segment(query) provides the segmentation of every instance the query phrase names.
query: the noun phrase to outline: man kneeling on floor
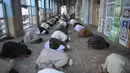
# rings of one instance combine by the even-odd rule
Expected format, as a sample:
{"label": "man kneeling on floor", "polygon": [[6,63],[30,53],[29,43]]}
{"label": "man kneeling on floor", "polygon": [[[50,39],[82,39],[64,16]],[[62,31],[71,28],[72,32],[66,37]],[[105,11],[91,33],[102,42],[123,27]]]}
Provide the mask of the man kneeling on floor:
{"label": "man kneeling on floor", "polygon": [[49,34],[49,32],[46,28],[42,27],[34,27],[30,28],[27,32],[29,32],[30,31],[38,35],[42,35],[45,34],[45,35]]}
{"label": "man kneeling on floor", "polygon": [[18,42],[9,41],[7,42],[5,42],[2,47],[1,56],[1,57],[8,58],[16,58],[22,56],[27,56],[31,55],[31,51],[32,50],[28,49],[28,46],[24,44],[16,43]]}
{"label": "man kneeling on floor", "polygon": [[36,31],[35,32],[36,34],[41,35],[45,34],[45,35],[49,34],[49,32],[46,28],[42,27],[38,27]]}
{"label": "man kneeling on floor", "polygon": [[38,37],[40,36],[36,34],[32,31],[28,31],[25,35],[23,40],[21,41],[24,43],[28,44],[32,44],[41,43],[42,42],[42,38]]}
{"label": "man kneeling on floor", "polygon": [[69,57],[66,53],[61,52],[48,48],[50,49],[43,49],[40,54],[37,60],[36,61],[37,66],[42,69],[43,67],[43,69],[46,68],[52,68],[61,70],[66,67],[68,66],[72,66],[73,64],[73,60],[70,58]]}
{"label": "man kneeling on floor", "polygon": [[61,31],[66,34],[67,34],[71,33],[67,30],[69,29],[63,26],[60,26],[56,29],[60,31]]}
{"label": "man kneeling on floor", "polygon": [[43,23],[42,23],[41,27],[44,27],[46,29],[51,29],[52,27],[48,24],[45,22]]}
{"label": "man kneeling on floor", "polygon": [[59,23],[56,28],[60,27],[58,26],[63,26],[67,28],[69,27],[69,25],[65,20],[61,19],[60,18]]}
{"label": "man kneeling on floor", "polygon": [[79,23],[76,23],[74,26],[74,30],[76,31],[76,35],[80,37],[89,37],[93,35],[93,33],[86,27],[85,27]]}
{"label": "man kneeling on floor", "polygon": [[79,22],[74,19],[71,19],[70,22],[71,25],[72,23],[72,27],[75,23]]}
{"label": "man kneeling on floor", "polygon": [[63,32],[58,30],[54,32],[51,36],[51,38],[55,38],[60,40],[64,42],[70,41],[70,37],[69,37]]}
{"label": "man kneeling on floor", "polygon": [[99,73],[130,73],[130,60],[127,58],[121,55],[114,53],[110,54],[106,59],[105,64],[99,65],[99,69],[98,67],[99,70]]}
{"label": "man kneeling on floor", "polygon": [[8,62],[1,59],[0,60],[0,73],[19,73],[13,69],[12,70],[14,60],[11,60]]}
{"label": "man kneeling on floor", "polygon": [[96,35],[92,36],[87,42],[87,46],[89,47],[92,47],[94,49],[98,49],[109,48],[109,43],[107,42],[106,41],[103,37]]}
{"label": "man kneeling on floor", "polygon": [[44,46],[46,50],[47,49],[50,48],[61,52],[65,52],[63,51],[66,50],[70,49],[70,46],[64,42],[60,40],[55,38],[51,38],[50,40],[46,42]]}

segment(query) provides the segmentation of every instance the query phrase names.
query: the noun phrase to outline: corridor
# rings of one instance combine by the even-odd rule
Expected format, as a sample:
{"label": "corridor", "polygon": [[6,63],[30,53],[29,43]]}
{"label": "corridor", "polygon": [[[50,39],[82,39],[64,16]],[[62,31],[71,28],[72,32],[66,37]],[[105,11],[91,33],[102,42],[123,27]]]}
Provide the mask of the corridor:
{"label": "corridor", "polygon": [[[130,34],[130,1],[128,0],[0,0],[0,49],[1,55],[3,48],[3,46],[6,42],[11,41],[22,44],[24,44],[31,50],[31,54],[29,56],[21,54],[18,57],[14,58],[2,57],[0,54],[0,59],[5,61],[10,62],[10,60],[14,60],[13,65],[9,70],[13,69],[17,72],[8,72],[10,73],[40,73],[39,71],[43,69],[44,71],[44,68],[37,67],[36,62],[42,50],[47,49],[44,45],[45,45],[48,40],[52,39],[52,35],[53,35],[55,31],[62,31],[58,29],[58,27],[63,26],[68,29],[68,34],[64,33],[69,37],[70,37],[70,42],[62,41],[66,44],[70,46],[69,50],[62,52],[66,54],[67,54],[68,58],[72,58],[73,62],[73,65],[62,69],[54,68],[55,69],[61,71],[65,73],[99,73],[99,69],[98,68],[100,64],[104,64],[106,60],[107,57],[113,53],[116,53],[122,55],[128,59],[130,58],[130,38],[129,40]],[[109,48],[98,49],[94,49],[91,47],[87,47],[87,42],[92,36],[83,38],[78,36],[81,33],[75,30],[76,25],[80,25],[80,24],[85,28],[86,28],[95,35],[101,36],[103,38],[109,43]],[[30,30],[32,34],[30,37],[36,34],[37,38],[41,38],[43,40],[39,43],[25,43],[24,39],[28,32],[30,32]],[[76,21],[74,24],[70,24],[72,19]],[[2,68],[2,66],[1,66],[0,67],[0,73],[3,72]],[[48,31],[49,33],[48,34],[44,33],[44,31]],[[41,32],[40,26],[43,30]],[[0,60],[0,64],[1,65],[3,65],[2,64]],[[58,34],[59,35],[63,36],[64,35]],[[14,46],[13,48],[17,45],[12,45]],[[116,59],[113,61],[117,61]],[[54,42],[57,43],[57,41]],[[12,48],[11,46],[10,49]]]}

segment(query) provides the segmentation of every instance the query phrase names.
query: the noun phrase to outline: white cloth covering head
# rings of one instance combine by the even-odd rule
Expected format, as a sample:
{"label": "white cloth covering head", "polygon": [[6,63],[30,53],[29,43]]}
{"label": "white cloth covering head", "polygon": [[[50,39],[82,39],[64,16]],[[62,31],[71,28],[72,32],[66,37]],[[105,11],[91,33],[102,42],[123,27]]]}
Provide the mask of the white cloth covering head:
{"label": "white cloth covering head", "polygon": [[46,22],[49,23],[53,25],[51,21],[49,20]]}
{"label": "white cloth covering head", "polygon": [[46,30],[44,30],[40,33],[39,29],[38,28],[33,32],[38,35],[41,34],[45,34],[46,32]]}
{"label": "white cloth covering head", "polygon": [[60,18],[61,20],[65,20],[65,19],[62,15]]}
{"label": "white cloth covering head", "polygon": [[[58,49],[57,47],[57,51],[62,52],[64,52],[65,46],[61,45],[60,45]],[[49,43],[49,41],[47,41],[44,46],[46,50],[47,49],[50,48]]]}
{"label": "white cloth covering head", "polygon": [[54,32],[51,36],[51,38],[55,38],[65,42],[67,40],[68,36],[64,33],[61,31],[58,30]]}
{"label": "white cloth covering head", "polygon": [[59,20],[59,24],[63,24],[61,25],[67,26],[67,22],[61,19]]}
{"label": "white cloth covering head", "polygon": [[41,27],[43,27],[47,29],[51,28],[50,27],[47,23],[42,23]]}
{"label": "white cloth covering head", "polygon": [[70,15],[68,14],[67,13],[67,18],[70,19]]}
{"label": "white cloth covering head", "polygon": [[53,18],[51,19],[56,21],[56,18]]}
{"label": "white cloth covering head", "polygon": [[30,43],[34,42],[40,38],[34,31],[28,31],[25,35],[23,41],[24,39],[24,43]]}
{"label": "white cloth covering head", "polygon": [[38,28],[33,32],[36,34],[41,34]]}
{"label": "white cloth covering head", "polygon": [[74,24],[78,22],[79,21],[77,21],[73,19],[71,19],[70,22],[70,24],[74,25]]}
{"label": "white cloth covering head", "polygon": [[54,17],[58,19],[60,17],[56,16]]}
{"label": "white cloth covering head", "polygon": [[59,29],[61,27],[65,27],[65,29],[67,25],[61,24],[61,23],[57,25],[56,28],[57,29]]}
{"label": "white cloth covering head", "polygon": [[54,25],[56,20],[55,18],[51,18],[49,21]]}
{"label": "white cloth covering head", "polygon": [[81,29],[86,28],[84,26],[80,25],[76,25],[74,29],[76,32],[80,32]]}
{"label": "white cloth covering head", "polygon": [[38,73],[65,73],[61,71],[60,71],[50,68],[46,68],[44,69],[39,71]]}

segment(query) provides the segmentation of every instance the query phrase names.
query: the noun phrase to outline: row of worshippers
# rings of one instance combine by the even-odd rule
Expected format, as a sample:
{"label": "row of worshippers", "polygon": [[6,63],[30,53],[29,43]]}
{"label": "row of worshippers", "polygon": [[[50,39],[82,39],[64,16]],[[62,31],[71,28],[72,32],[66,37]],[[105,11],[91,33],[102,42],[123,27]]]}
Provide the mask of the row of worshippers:
{"label": "row of worshippers", "polygon": [[[44,70],[41,70],[37,73],[65,73],[61,71],[57,71],[60,70],[61,70],[67,66],[69,66],[73,65],[73,61],[67,54],[63,52],[63,48],[65,50],[64,48],[70,48],[70,46],[66,44],[66,41],[61,39],[64,36],[60,36],[57,34],[58,35],[54,34],[56,35],[53,34],[58,31],[56,31],[51,35],[54,35],[55,36],[51,36],[51,37],[49,41],[49,48],[51,48],[52,49],[47,49],[47,48],[42,50],[37,60],[36,61],[37,66],[42,69]],[[106,59],[105,64],[101,65],[99,65],[99,73],[129,73],[130,71],[130,62],[128,58],[125,58],[125,57],[118,54],[113,54],[109,55]],[[76,23],[74,27],[75,32],[76,31],[78,36],[85,37],[91,36],[89,40],[87,42],[87,46],[90,47],[94,48],[95,49],[99,49],[108,48],[109,46],[109,45],[104,38],[100,36],[94,35],[85,27],[79,23]],[[3,68],[1,68],[0,72],[1,71],[3,71],[2,73],[6,73],[5,71],[9,71],[13,73],[15,72],[16,73],[15,70],[12,69],[12,61],[8,62],[6,62],[2,60],[0,60],[1,64]],[[31,54],[31,52],[25,45],[21,44],[21,47],[16,47],[19,48],[27,48],[23,51],[19,51],[20,52],[19,56],[22,55],[26,56]],[[82,29],[85,28],[86,28],[85,32],[89,31],[90,33],[91,34],[86,34],[82,32],[81,33],[81,29]],[[83,27],[83,28],[82,28],[77,31],[77,29],[79,25]],[[8,45],[8,50],[11,47],[12,47],[10,43],[7,44],[11,46],[9,46]],[[19,54],[15,52],[14,50],[13,52],[14,56],[17,54]],[[7,47],[3,45],[3,47],[4,47],[6,48]],[[8,66],[8,69],[7,67],[3,67],[4,66]],[[16,44],[14,45],[16,45],[20,44],[18,43]],[[61,47],[60,48],[60,49],[57,48]],[[45,46],[46,48],[46,43]],[[76,21],[75,19],[74,21]],[[16,50],[18,51],[18,49]],[[8,53],[10,53],[9,51]]]}
{"label": "row of worshippers", "polygon": [[[67,44],[65,43],[71,39],[66,35],[68,32],[68,22],[67,24],[65,20],[62,16],[59,20],[59,22],[56,28],[56,31],[52,34],[50,39],[46,42],[44,48],[46,48],[42,50],[37,60],[36,59],[36,64],[39,68],[43,69],[44,68],[51,68],[62,69],[64,67],[73,65],[73,60],[70,58],[69,57],[66,53],[63,53],[63,51],[68,49],[71,47]],[[40,26],[44,27],[48,26],[51,27],[53,27],[47,24],[49,24],[49,20],[48,23],[44,23]],[[24,36],[25,40],[26,42],[27,40]],[[49,29],[51,28],[47,28],[45,29]],[[54,57],[58,56],[57,57],[57,58]],[[33,35],[29,36],[30,37]],[[51,20],[50,22],[52,22]]]}
{"label": "row of worshippers", "polygon": [[42,38],[38,36],[40,35],[44,35],[42,34],[46,35],[49,34],[49,29],[50,29],[55,25],[59,18],[60,17],[56,18],[58,17],[54,17],[50,19],[45,22],[42,23],[40,27],[36,27],[30,28],[30,30],[26,32],[26,33],[22,41],[24,43],[28,44],[32,44],[41,43],[42,42]]}
{"label": "row of worshippers", "polygon": [[[130,73],[130,59],[122,55],[115,53],[113,53],[109,55],[106,59],[105,63],[100,65],[99,65],[98,69],[98,73]],[[109,43],[107,42],[106,41],[103,37],[97,35],[93,35],[91,31],[87,28],[85,27],[81,24],[76,21],[77,20],[71,19],[70,22],[74,27],[75,32],[76,30],[77,36],[82,37],[90,37],[88,41],[85,43],[87,43],[87,47],[92,47],[94,49],[100,49],[109,48]]]}
{"label": "row of worshippers", "polygon": [[77,36],[85,38],[90,37],[86,44],[87,44],[87,47],[92,47],[94,49],[99,49],[108,48],[109,47],[109,43],[107,42],[106,41],[103,37],[96,35],[93,34],[87,26],[86,27],[74,19],[71,19],[70,22],[71,25],[72,23],[72,27],[73,25],[75,32],[76,30],[76,34]]}
{"label": "row of worshippers", "polygon": [[60,16],[55,16],[55,17],[48,20],[47,21],[47,22],[42,23],[40,27],[35,27],[30,29],[30,31],[26,32],[26,33],[23,40],[22,41],[22,42],[27,43],[32,43],[33,44],[42,42],[42,38],[39,37],[39,35],[44,34],[49,34],[49,31],[48,30],[52,28],[56,23],[58,21],[59,21],[59,25],[57,25],[57,29],[58,29],[65,32],[66,34],[67,32],[66,28],[63,27],[68,27],[68,23],[66,23],[64,18],[60,17],[62,18],[60,19],[59,20]]}
{"label": "row of worshippers", "polygon": [[68,27],[69,29],[69,25],[65,18],[61,16],[59,20],[58,25],[57,24],[56,29],[51,36],[49,40],[45,43],[44,48],[41,52],[37,60],[36,61],[36,66],[40,68],[41,69],[43,69],[38,72],[39,73],[65,73],[61,71],[60,71],[69,66],[72,66],[73,65],[73,61],[65,52],[65,51],[70,49],[70,45],[66,43],[69,41],[70,41],[70,37],[66,34],[69,34]]}
{"label": "row of worshippers", "polygon": [[[122,55],[114,53],[113,53],[109,55],[106,59],[105,63],[100,65],[99,65],[98,69],[98,73],[130,73],[130,60],[126,57]],[[39,71],[38,73],[65,73],[63,71],[59,71],[51,68],[46,68],[44,69]]]}
{"label": "row of worshippers", "polygon": [[[1,68],[0,69],[0,73],[19,73],[11,67],[13,67],[14,58],[17,58],[22,56],[23,57],[29,57],[27,56],[31,55],[32,52],[29,48],[28,50],[28,46],[25,44],[33,44],[42,42],[42,38],[38,37],[40,36],[38,35],[49,34],[49,32],[47,28],[46,27],[42,27],[42,25],[39,27],[35,27],[31,28],[26,32],[24,37],[23,37],[22,41],[18,42],[10,41],[5,42],[2,47],[2,52],[1,50],[0,57],[3,58],[7,58],[11,59],[9,62],[2,59],[0,59],[0,64]],[[58,19],[59,18],[55,17],[50,19],[46,22],[48,24],[51,29],[53,27],[58,20]]]}
{"label": "row of worshippers", "polygon": [[[60,44],[61,45],[63,46],[61,47],[64,51],[66,49],[64,48],[69,49],[70,46],[65,43],[64,41],[66,41],[70,38],[66,37],[65,38],[64,35],[66,36],[67,35],[63,32],[61,32],[65,30],[64,29],[66,30],[65,33],[67,30],[66,31],[67,28],[59,26],[57,27],[59,27],[56,32],[52,35],[52,39],[49,42],[51,41],[53,43],[59,41],[56,45],[52,44],[49,43],[50,48],[51,47],[55,47],[52,49],[44,49],[41,53],[38,58],[36,62],[39,67],[40,68],[42,67],[43,69],[45,65],[45,67],[50,67],[51,65],[52,64],[54,66],[56,67],[54,68],[61,69],[59,68],[64,67],[70,65],[70,67],[73,63],[73,60],[69,58],[67,54],[60,52],[56,51],[56,50]],[[42,42],[42,38],[39,37],[39,35],[44,34],[49,34],[49,32],[46,27],[43,27],[43,25],[40,27],[31,28],[30,31],[26,32],[26,33],[22,41],[22,43],[12,42],[14,41],[9,41],[3,44],[1,55],[1,57],[8,58],[16,58],[20,56],[29,56],[31,54],[31,50],[29,49],[28,49],[27,45],[24,44],[33,44]],[[10,63],[11,62],[7,62],[5,61],[1,59],[1,63],[3,63],[2,66],[3,64],[6,65],[6,63],[8,63],[9,67],[6,67],[0,71],[3,73],[8,73],[6,72],[12,73],[16,73],[18,72],[12,69],[12,63],[10,67]],[[49,27],[52,28],[52,27],[57,20],[57,18],[53,18],[46,22]],[[53,63],[48,64],[50,65],[46,65],[46,63],[44,65],[44,60],[45,62],[49,63],[47,62],[48,56],[49,58],[50,56],[50,60],[48,60],[49,62],[52,59],[52,61]],[[47,53],[48,51],[48,54],[44,55],[46,54],[42,54],[43,51]],[[57,59],[53,59],[52,58],[55,58],[56,55],[60,57],[57,57]],[[63,36],[60,36],[57,33],[63,34]],[[43,58],[43,57],[40,57],[40,56],[44,56],[45,60],[46,58],[46,62]],[[37,61],[38,61],[40,62],[37,63]],[[58,36],[60,37],[59,39],[58,37]],[[64,38],[63,39],[61,38],[64,37]],[[52,55],[49,54],[52,53]],[[60,20],[59,23],[60,25]],[[13,46],[16,45],[18,46]],[[61,39],[63,40],[59,40]],[[53,53],[54,51],[54,55]],[[41,60],[39,59],[41,58]]]}
{"label": "row of worshippers", "polygon": [[[100,65],[99,65],[98,69],[98,73],[130,73],[130,60],[124,56],[123,56],[119,54],[113,53],[109,55],[106,59],[105,63]],[[74,22],[73,21],[75,22],[76,21],[76,24],[74,23],[74,29],[76,32],[78,36],[83,37],[90,37],[90,38],[87,42],[87,47],[92,47],[94,49],[100,49],[107,48],[109,47],[109,43],[107,42],[106,41],[103,37],[97,35],[93,35],[91,31],[90,30],[79,23],[78,24],[76,20],[74,20],[74,19],[70,21]],[[58,66],[54,64],[56,63],[52,63],[55,65],[49,65],[54,67],[50,68],[52,67],[47,68],[43,68],[45,69],[39,71],[38,73],[53,73],[51,72],[56,73],[65,73],[62,71],[58,71],[61,70],[61,66]],[[63,67],[63,59],[62,61],[62,65],[61,62],[57,64],[61,64],[63,69],[64,66],[66,66],[65,64]],[[72,61],[68,61],[69,65],[72,65]],[[44,57],[42,56],[44,55],[40,56],[38,57]],[[57,53],[59,51],[58,49]],[[71,22],[70,23],[73,25]],[[51,58],[53,57],[52,55]],[[49,58],[50,60],[50,57]],[[56,70],[57,69],[59,70]]]}
{"label": "row of worshippers", "polygon": [[[124,56],[123,56],[119,54],[113,53],[109,55],[106,59],[105,63],[98,66],[100,67],[98,69],[99,73],[130,73],[130,60]],[[83,37],[90,37],[90,38],[87,42],[87,47],[92,47],[94,49],[100,49],[107,48],[109,47],[109,43],[107,42],[106,41],[103,37],[97,35],[93,35],[93,34],[90,30],[79,23],[77,23],[77,21],[73,19],[69,21],[71,22],[70,23],[74,26],[74,30],[75,30],[78,36]],[[56,70],[55,69],[59,69],[59,68],[59,66],[57,66],[58,68],[54,68],[56,66],[54,63],[54,67],[53,67],[54,69],[50,68],[46,68],[44,69],[39,71],[38,73],[53,73],[51,72],[56,73],[64,73],[64,72]],[[69,65],[72,65],[72,62],[70,61],[68,61]],[[40,55],[39,57],[41,57]],[[53,57],[52,55],[51,57]],[[62,64],[63,66],[63,63]]]}
{"label": "row of worshippers", "polygon": [[[66,22],[63,21],[66,21],[61,18],[61,20],[59,20],[59,23],[56,28],[58,29],[62,27],[63,28],[67,30],[67,31],[66,34],[63,29],[62,31],[60,30],[57,31],[57,29],[51,36],[50,40],[45,43],[44,47],[47,48],[52,48],[50,49],[43,49],[38,58],[36,62],[36,65],[37,63],[38,67],[43,68],[45,69],[39,71],[38,73],[52,73],[50,72],[57,73],[65,73],[57,70],[61,70],[68,65],[69,66],[73,65],[73,60],[71,59],[67,56],[66,57],[65,59],[65,54],[66,55],[68,55],[64,53],[64,55],[61,55],[60,54],[62,53],[63,54],[64,50],[66,50],[70,48],[70,46],[66,44],[67,36],[68,35],[66,35],[68,31],[67,27]],[[69,24],[72,24],[74,26],[74,30],[78,33],[78,36],[84,37],[88,37],[92,36],[91,38],[91,40],[93,36],[94,37],[92,32],[84,26],[77,22],[77,21],[73,19],[71,20],[70,20]],[[101,42],[102,40],[106,43],[107,43],[104,38],[101,38]],[[58,63],[56,60],[61,58],[62,60],[59,60]],[[57,57],[56,58],[54,61],[53,57]],[[105,46],[100,49],[105,48],[106,48],[106,46]],[[50,51],[53,51],[53,53],[48,52]],[[44,55],[48,55],[49,56],[47,57]],[[83,31],[79,31],[81,30],[83,29]],[[70,40],[68,36],[69,42]],[[49,55],[47,54],[51,54],[53,55]],[[47,61],[50,60],[50,62]],[[82,27],[84,28],[79,28]],[[96,36],[99,37],[101,36]],[[99,48],[94,48],[97,49]],[[57,49],[57,53],[56,52]],[[57,55],[60,55],[60,56],[59,56]],[[60,57],[62,56],[62,58]],[[54,62],[55,60],[56,62]],[[100,39],[99,40],[100,42]],[[59,54],[58,53],[59,53],[61,53]]]}
{"label": "row of worshippers", "polygon": [[[29,47],[25,44],[33,44],[42,42],[42,38],[38,36],[44,34],[49,34],[49,32],[46,28],[42,27],[32,27],[34,28],[30,28],[30,30],[28,30],[25,34],[25,35],[20,43],[15,42],[11,41],[6,42],[4,43],[2,48],[1,57],[14,58],[15,58],[21,55],[21,54],[25,54],[23,55],[28,54],[30,55],[31,54],[31,50],[27,48]],[[53,19],[55,18],[51,18],[51,19],[47,21],[49,22],[50,20],[50,24],[53,25],[55,24],[57,20],[55,19],[57,18]],[[15,45],[17,46],[14,46]]]}

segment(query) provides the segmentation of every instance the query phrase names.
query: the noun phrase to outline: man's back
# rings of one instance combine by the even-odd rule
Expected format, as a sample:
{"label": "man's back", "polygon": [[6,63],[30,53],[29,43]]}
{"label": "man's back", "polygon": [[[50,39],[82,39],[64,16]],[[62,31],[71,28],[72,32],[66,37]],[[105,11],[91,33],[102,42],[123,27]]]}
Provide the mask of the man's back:
{"label": "man's back", "polygon": [[61,31],[55,31],[51,36],[52,38],[56,38],[60,40],[65,42],[67,39],[67,35]]}
{"label": "man's back", "polygon": [[109,73],[130,73],[130,60],[126,58],[125,57],[118,54],[112,53],[114,54],[109,55],[106,60],[105,64],[103,66],[104,70],[106,68]]}
{"label": "man's back", "polygon": [[105,40],[104,38],[100,36],[95,35],[91,37],[91,42],[103,42],[104,44]]}
{"label": "man's back", "polygon": [[5,61],[1,59],[0,60],[0,73],[7,73],[11,70],[12,66],[12,64],[10,64],[10,63]]}
{"label": "man's back", "polygon": [[[97,35],[92,36],[90,39],[89,39],[87,43],[89,43],[87,44],[92,46],[92,48],[97,49],[102,49],[106,47],[107,47],[108,44],[107,44],[106,40],[102,37]],[[108,46],[108,47],[109,47],[110,46]]]}
{"label": "man's back", "polygon": [[45,68],[45,69],[39,71],[38,73],[64,73],[64,72],[53,69],[49,68]]}
{"label": "man's back", "polygon": [[66,60],[66,62],[68,58],[67,54],[60,52],[57,51],[49,48],[50,49],[43,49],[40,54],[37,60],[36,61],[37,65],[39,65],[39,66],[44,63],[47,64],[47,67],[44,68],[46,68],[52,66],[53,63],[54,65],[56,61],[57,62],[61,60]]}

